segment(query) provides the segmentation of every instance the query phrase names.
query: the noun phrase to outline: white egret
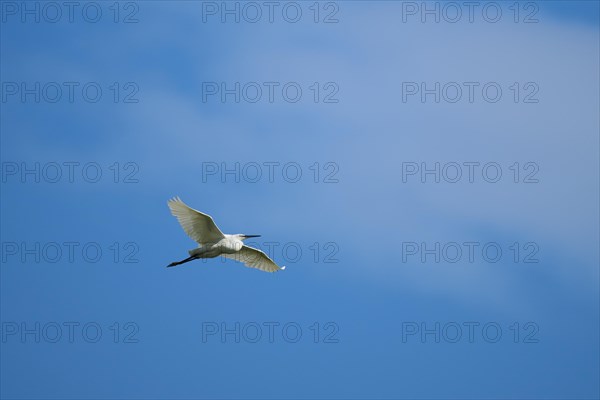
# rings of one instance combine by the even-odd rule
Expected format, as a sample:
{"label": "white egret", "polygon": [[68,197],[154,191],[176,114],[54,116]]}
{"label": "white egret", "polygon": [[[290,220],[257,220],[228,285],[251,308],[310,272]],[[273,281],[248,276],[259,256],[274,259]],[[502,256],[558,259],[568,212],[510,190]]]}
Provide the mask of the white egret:
{"label": "white egret", "polygon": [[169,264],[168,268],[197,259],[221,256],[239,261],[249,267],[268,272],[275,272],[286,268],[280,267],[263,252],[257,249],[244,245],[243,240],[261,235],[231,234],[223,234],[213,221],[212,217],[187,206],[180,198],[176,197],[168,201],[168,205],[172,213],[177,219],[187,235],[199,244],[199,247],[189,251],[189,257],[183,260]]}

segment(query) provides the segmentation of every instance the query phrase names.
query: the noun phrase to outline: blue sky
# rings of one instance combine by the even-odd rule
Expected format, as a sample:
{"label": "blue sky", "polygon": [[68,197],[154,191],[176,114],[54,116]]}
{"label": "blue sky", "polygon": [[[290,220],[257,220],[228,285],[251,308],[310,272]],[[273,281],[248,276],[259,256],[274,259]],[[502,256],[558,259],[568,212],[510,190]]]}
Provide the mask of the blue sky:
{"label": "blue sky", "polygon": [[[2,1],[0,37],[1,111],[1,322],[0,393],[3,398],[563,398],[599,398],[599,66],[598,2],[521,2],[516,23],[512,2],[496,2],[502,13],[495,24],[477,8],[470,24],[466,8],[456,24],[406,12],[413,2],[321,2],[316,24],[314,2],[299,2],[301,20],[290,24],[279,11],[291,3],[278,3],[272,24],[265,8],[259,22],[220,20],[221,2],[120,2],[116,24],[113,2],[90,3],[103,14],[92,24],[76,9],[71,23],[66,10],[55,24],[50,9],[21,20],[22,3]],[[262,234],[257,246],[274,247],[273,258],[288,269],[271,275],[218,259],[166,269],[168,262],[185,258],[194,245],[167,210],[166,201],[176,194],[193,207],[211,214],[224,232]],[[459,164],[463,177],[456,183],[417,174],[402,178],[409,164],[447,172]],[[408,82],[432,88],[440,82],[439,103],[431,95],[402,97]],[[240,82],[240,101],[203,92],[213,81],[230,89]],[[286,85],[303,90],[298,102],[287,101],[281,89]],[[490,163],[503,173],[495,184],[480,170]],[[485,246],[503,251],[498,262],[490,262],[480,251]],[[498,102],[484,99],[483,86],[502,89]],[[83,96],[82,87],[103,90],[96,103]],[[457,245],[463,251],[457,262],[447,262]],[[267,82],[274,82],[274,102],[268,100]],[[258,101],[250,102],[257,84],[263,91]],[[449,102],[457,86],[463,91],[459,101]],[[434,249],[438,242],[440,262],[424,250]],[[473,262],[464,243],[476,243]],[[468,182],[468,164],[476,168],[473,182]],[[473,102],[468,101],[468,84],[475,85]],[[222,168],[235,169],[240,173],[221,176]],[[285,164],[303,173],[296,183],[295,176]],[[251,182],[257,164],[262,178]],[[34,93],[22,96],[22,83]],[[72,103],[68,97],[68,84],[74,87]],[[52,100],[58,84],[61,98]],[[268,164],[275,168],[271,183]],[[406,253],[416,243],[417,254]],[[216,165],[216,175],[205,173]]]}

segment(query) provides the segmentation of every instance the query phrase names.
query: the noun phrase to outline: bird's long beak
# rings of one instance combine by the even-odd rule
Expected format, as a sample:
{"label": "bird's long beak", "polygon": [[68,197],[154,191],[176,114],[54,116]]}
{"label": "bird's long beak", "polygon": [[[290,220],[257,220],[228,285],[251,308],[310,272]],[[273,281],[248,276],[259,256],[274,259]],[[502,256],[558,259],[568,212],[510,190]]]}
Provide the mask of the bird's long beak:
{"label": "bird's long beak", "polygon": [[248,238],[261,237],[261,235],[244,235],[244,238]]}

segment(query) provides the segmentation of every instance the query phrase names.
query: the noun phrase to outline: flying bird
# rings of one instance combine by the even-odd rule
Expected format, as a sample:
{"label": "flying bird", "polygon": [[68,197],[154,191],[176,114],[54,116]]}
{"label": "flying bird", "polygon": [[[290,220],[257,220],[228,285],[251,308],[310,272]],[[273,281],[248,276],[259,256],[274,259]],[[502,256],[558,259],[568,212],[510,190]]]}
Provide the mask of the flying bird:
{"label": "flying bird", "polygon": [[183,260],[171,263],[166,267],[171,267],[202,258],[213,258],[221,256],[241,262],[249,267],[268,272],[275,272],[286,268],[280,267],[266,255],[263,251],[244,245],[243,240],[255,237],[260,237],[260,235],[234,234],[223,234],[213,221],[212,217],[189,207],[178,197],[168,200],[168,205],[172,213],[178,220],[185,233],[192,239],[198,243],[199,247],[188,251],[189,257]]}

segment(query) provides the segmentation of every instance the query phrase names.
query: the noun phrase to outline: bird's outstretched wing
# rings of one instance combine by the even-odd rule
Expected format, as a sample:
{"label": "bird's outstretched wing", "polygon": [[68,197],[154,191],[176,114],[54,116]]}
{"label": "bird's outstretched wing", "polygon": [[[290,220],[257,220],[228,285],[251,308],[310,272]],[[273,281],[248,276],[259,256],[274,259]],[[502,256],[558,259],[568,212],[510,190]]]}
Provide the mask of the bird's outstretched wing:
{"label": "bird's outstretched wing", "polygon": [[187,206],[180,198],[176,197],[168,201],[168,205],[172,213],[178,220],[183,229],[189,237],[200,244],[213,243],[217,242],[225,237],[216,225],[213,220],[209,215],[202,213]]}
{"label": "bird's outstretched wing", "polygon": [[232,259],[241,262],[247,266],[247,267],[254,268],[267,272],[274,272],[285,269],[285,267],[280,267],[263,252],[260,250],[244,245],[240,251],[232,254],[220,254],[224,257]]}

